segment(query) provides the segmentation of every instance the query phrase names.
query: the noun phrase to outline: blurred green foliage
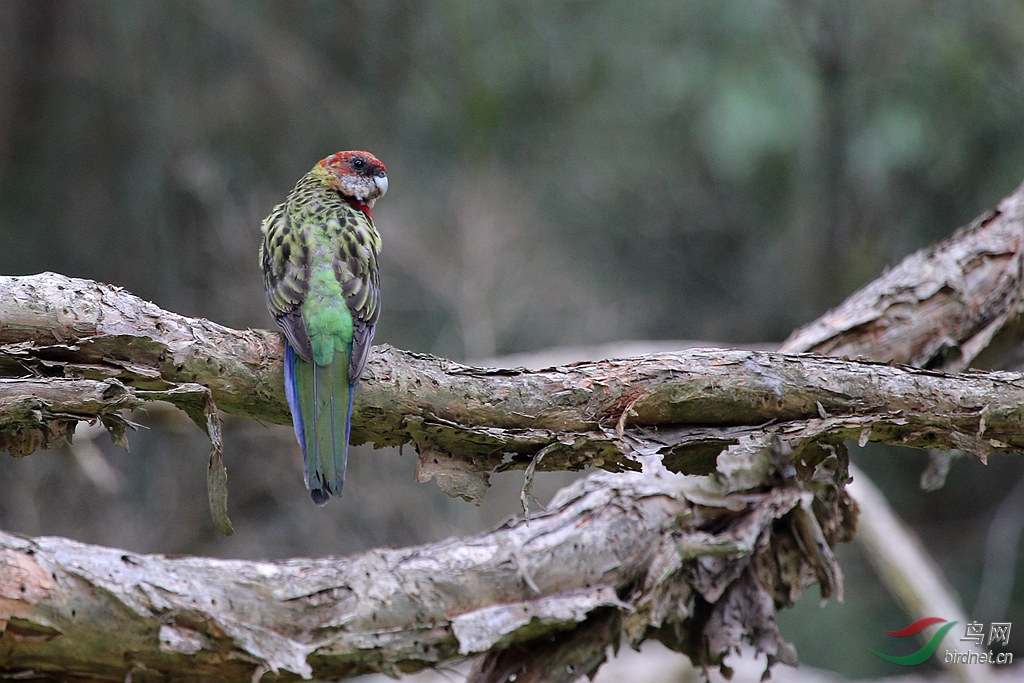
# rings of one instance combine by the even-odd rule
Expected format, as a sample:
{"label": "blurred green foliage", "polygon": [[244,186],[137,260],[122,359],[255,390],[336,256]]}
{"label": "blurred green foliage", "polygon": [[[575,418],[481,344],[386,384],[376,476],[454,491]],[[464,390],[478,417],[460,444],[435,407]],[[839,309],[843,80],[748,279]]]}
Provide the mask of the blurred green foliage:
{"label": "blurred green foliage", "polygon": [[176,310],[239,325],[267,325],[253,253],[259,221],[312,163],[338,148],[368,148],[390,165],[393,191],[377,210],[385,242],[383,269],[387,307],[379,338],[410,348],[469,358],[560,344],[635,338],[780,339],[908,251],[941,237],[1016,186],[1024,166],[1024,10],[1018,2],[799,1],[605,2],[66,2],[12,1],[0,8],[0,272],[53,270],[113,282]]}
{"label": "blurred green foliage", "polygon": [[[374,212],[383,237],[384,313],[376,340],[456,358],[478,358],[551,346],[637,339],[779,340],[915,249],[941,238],[1013,189],[1024,177],[1024,6],[1018,0],[867,0],[845,3],[822,0],[364,1],[332,2],[6,0],[0,4],[0,273],[21,274],[49,270],[118,284],[167,308],[234,326],[270,327],[256,255],[259,222],[313,163],[337,149],[368,148],[388,164],[392,190]],[[229,421],[226,441],[236,538],[219,539],[209,523],[203,499],[203,438],[157,414],[126,456],[99,439],[82,449],[0,461],[0,527],[30,533],[57,533],[135,549],[258,557],[350,551],[374,545],[410,543],[485,525],[516,510],[518,478],[479,511],[411,481],[411,458],[357,452],[343,501],[323,512],[306,501],[291,431]],[[966,460],[953,467],[957,488],[929,496],[913,489],[921,461],[867,455],[867,468],[892,486],[901,472],[907,486],[887,491],[921,530],[961,590],[978,591],[979,559],[955,551],[965,528],[980,545],[993,509],[1021,475],[1019,466],[992,476]],[[872,633],[905,625],[879,621],[857,626]],[[1018,587],[1004,617],[1023,614]]]}

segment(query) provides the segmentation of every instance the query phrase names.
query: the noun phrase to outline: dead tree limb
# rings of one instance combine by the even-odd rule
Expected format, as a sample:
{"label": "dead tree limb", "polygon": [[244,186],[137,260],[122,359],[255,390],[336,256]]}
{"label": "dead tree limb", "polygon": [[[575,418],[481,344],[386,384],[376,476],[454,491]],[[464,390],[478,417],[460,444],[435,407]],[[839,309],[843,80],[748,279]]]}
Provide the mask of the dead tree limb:
{"label": "dead tree limb", "polygon": [[[760,644],[774,656],[792,662],[792,652],[781,649],[774,627],[774,602],[819,576],[825,595],[838,587],[830,545],[850,535],[852,520],[843,510],[831,510],[838,524],[822,530],[815,521],[814,496],[793,478],[769,490],[747,493],[740,508],[727,489],[705,478],[611,474],[588,478],[562,492],[552,505],[554,511],[513,523],[482,536],[399,550],[377,550],[348,558],[298,559],[273,563],[139,555],[56,538],[25,539],[0,533],[0,659],[4,671],[77,672],[98,679],[121,679],[132,669],[134,681],[162,678],[164,671],[194,680],[247,681],[258,671],[268,672],[263,680],[294,680],[300,677],[335,678],[373,671],[402,672],[543,637],[569,633],[596,612],[612,618],[610,629],[639,642],[653,634],[703,661],[728,642],[705,642],[691,636],[715,620],[719,641],[741,625],[762,635]],[[794,548],[775,544],[776,534],[807,543],[810,565],[782,562]],[[765,463],[736,461],[736,467],[761,469]],[[779,522],[790,531],[778,534]]]}
{"label": "dead tree limb", "polygon": [[794,332],[778,350],[785,352],[811,352],[827,355],[889,360],[925,368],[960,371],[979,360],[987,367],[1007,367],[1021,357],[1022,313],[1024,301],[1024,184],[993,208],[943,241],[914,253],[819,318]]}
{"label": "dead tree limb", "polygon": [[[65,678],[157,680],[171,674],[219,680],[337,677],[364,671],[407,671],[486,651],[473,679],[572,680],[597,668],[608,644],[655,638],[707,665],[720,665],[732,647],[749,641],[771,661],[795,659],[775,627],[775,614],[816,581],[825,597],[841,592],[841,573],[831,549],[854,533],[855,507],[846,493],[846,438],[1006,452],[1022,449],[1022,380],[1017,374],[991,373],[957,375],[871,362],[709,349],[532,371],[478,369],[378,346],[357,406],[353,436],[383,444],[413,442],[425,467],[449,478],[451,492],[472,496],[478,473],[513,466],[630,468],[652,455],[677,472],[714,473],[699,477],[670,475],[649,462],[647,474],[595,475],[563,491],[546,514],[477,537],[347,558],[259,563],[143,556],[55,539],[0,538],[0,665],[5,673],[47,672]],[[57,402],[38,401],[27,412],[16,382],[1,385],[0,432],[37,429],[47,438],[55,420],[100,419],[110,427],[120,406],[186,385],[208,392],[208,405],[277,422],[286,421],[279,381],[280,338],[271,332],[241,332],[168,314],[115,288],[51,275],[0,280],[0,371],[8,378],[31,377],[57,387]],[[974,348],[1013,325],[1020,297],[1008,294],[980,299],[993,302],[973,325],[946,328],[938,317],[930,325],[945,345],[919,344],[921,349]],[[1008,280],[962,277],[955,290],[959,297]],[[1004,211],[972,228],[978,234],[1003,220],[1020,224],[1020,214]],[[913,320],[913,308],[891,307],[878,318],[905,312]],[[82,381],[77,399],[59,392]],[[33,444],[15,437],[9,442],[24,452]],[[951,266],[988,259],[942,261]]]}
{"label": "dead tree limb", "polygon": [[[967,448],[980,453],[1024,448],[1021,382],[1015,374],[998,373],[951,376],[932,371],[874,362],[720,349],[701,349],[537,370],[475,368],[440,359],[382,346],[375,347],[357,398],[352,441],[389,445],[412,443],[419,452],[422,475],[435,476],[449,494],[478,499],[491,472],[535,463],[539,469],[578,469],[591,465],[613,471],[639,468],[635,455],[660,455],[672,471],[703,475],[714,470],[716,455],[745,436],[776,434],[797,448],[825,437],[867,439],[920,447]],[[3,447],[20,456],[69,436],[74,420],[101,420],[121,442],[125,426],[119,412],[154,399],[174,402],[199,420],[206,391],[218,408],[277,422],[288,421],[280,384],[281,338],[271,331],[237,331],[167,313],[118,289],[46,273],[38,277],[0,278],[0,312],[4,313],[0,351],[8,372],[35,375],[32,379],[0,379],[0,426]],[[98,305],[85,305],[93,319],[52,314],[73,303],[47,304],[24,294],[55,291]],[[66,319],[62,327],[43,332],[59,318]],[[33,317],[26,310],[47,311]]]}
{"label": "dead tree limb", "polygon": [[[915,253],[814,322],[794,332],[779,349],[791,353],[804,351],[892,360],[917,366],[956,371],[972,366],[1020,369],[1024,361],[1021,278],[1024,255],[1024,185],[994,208],[938,244]],[[912,537],[874,485],[851,464],[854,480],[848,491],[862,504],[858,538],[866,545],[868,558],[913,619],[939,614],[964,621],[963,608],[920,542]],[[942,485],[956,452],[931,450],[930,465],[922,475],[922,487],[930,490]],[[956,662],[946,665],[963,681],[986,680],[986,670]]]}

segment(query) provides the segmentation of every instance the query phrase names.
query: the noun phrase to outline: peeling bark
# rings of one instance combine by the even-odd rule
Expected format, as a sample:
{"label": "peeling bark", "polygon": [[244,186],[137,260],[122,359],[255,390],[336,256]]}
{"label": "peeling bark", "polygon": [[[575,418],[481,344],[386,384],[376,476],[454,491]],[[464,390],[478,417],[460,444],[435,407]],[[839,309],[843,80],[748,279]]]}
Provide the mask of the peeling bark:
{"label": "peeling bark", "polygon": [[[66,680],[162,680],[168,677],[229,681],[341,677],[369,671],[404,672],[486,652],[470,680],[573,680],[598,668],[609,646],[655,638],[706,666],[722,666],[728,652],[746,641],[773,661],[795,662],[795,654],[778,633],[774,616],[816,582],[823,597],[842,595],[842,575],[832,548],[853,536],[857,512],[844,487],[849,476],[845,439],[967,449],[979,455],[1024,449],[1024,379],[1008,372],[959,374],[873,362],[747,351],[703,349],[529,371],[473,368],[384,346],[375,348],[357,399],[352,439],[386,445],[412,442],[420,454],[421,478],[436,477],[449,494],[478,497],[493,469],[597,467],[645,472],[597,473],[563,490],[544,514],[508,523],[488,534],[412,548],[374,551],[351,557],[252,562],[140,555],[53,538],[25,539],[0,533],[0,672],[17,676],[48,675]],[[212,406],[274,422],[288,422],[280,381],[281,340],[275,332],[233,330],[171,314],[110,286],[47,274],[0,280],[0,378],[0,429],[8,449],[20,455],[67,435],[76,420],[101,420],[118,440],[126,424],[119,412],[150,400],[172,401],[215,435]],[[984,217],[933,249],[922,251],[789,340],[783,349],[869,355],[874,350],[913,364],[958,371],[998,340],[1011,349],[1018,330],[1023,187]]]}
{"label": "peeling bark", "polygon": [[[786,661],[795,660],[775,631],[773,600],[800,590],[816,576],[838,570],[825,548],[852,535],[851,509],[834,508],[822,514],[811,511],[813,496],[792,472],[769,491],[735,492],[707,478],[633,474],[592,476],[562,491],[548,512],[508,524],[487,535],[398,550],[376,550],[351,557],[259,562],[140,555],[56,538],[27,539],[0,533],[0,670],[8,672],[68,673],[104,679],[161,680],[168,674],[193,680],[246,681],[261,672],[265,681],[342,677],[374,671],[408,672],[445,661],[553,637],[581,637],[575,630],[581,624],[617,635],[621,629],[636,644],[653,635],[709,665],[721,660],[720,645],[694,636],[730,619],[728,600],[762,606],[752,615],[763,632],[765,650]],[[779,523],[791,528],[807,524],[826,544],[808,552],[809,565],[783,561],[794,547],[780,542]],[[748,460],[749,452],[735,458],[735,467],[760,471],[773,468],[767,452]],[[838,485],[820,483],[838,503]],[[823,594],[838,586],[824,581]],[[603,659],[605,635],[596,653]]]}
{"label": "peeling bark", "polygon": [[[637,455],[660,455],[670,471],[707,475],[724,449],[752,435],[778,435],[798,451],[820,439],[856,438],[927,448],[965,448],[981,453],[1022,448],[1022,385],[1019,376],[1003,373],[956,375],[874,362],[724,349],[696,349],[537,370],[476,368],[383,345],[374,348],[356,399],[352,432],[353,443],[370,441],[380,446],[412,443],[419,453],[421,481],[436,476],[448,494],[479,499],[491,472],[530,466],[543,470],[578,469],[589,466],[615,471],[638,470]],[[108,330],[110,315],[88,306],[102,322],[62,328],[59,343],[41,334],[51,318],[16,317],[20,327],[5,321],[0,357],[36,379],[0,379],[0,428],[3,446],[19,456],[70,437],[74,420],[102,421],[120,443],[126,423],[119,412],[152,400],[172,401],[206,429],[205,397],[222,409],[286,424],[289,420],[280,385],[281,337],[272,332],[236,331],[164,312],[128,294],[102,285],[49,275],[6,279],[11,300],[23,303],[25,290],[93,292],[123,314],[123,319],[159,321],[163,315],[176,324],[143,326],[130,338],[119,322]],[[250,411],[253,399],[249,391],[265,398],[258,410]],[[188,335],[182,331],[191,326],[201,331]]]}
{"label": "peeling bark", "polygon": [[928,368],[959,372],[980,358],[985,366],[994,367],[1021,356],[1021,315],[1024,304],[1024,184],[1000,202],[994,210],[987,211],[946,240],[916,252],[815,321],[795,331],[779,349],[784,352],[810,352],[836,356],[865,356]]}

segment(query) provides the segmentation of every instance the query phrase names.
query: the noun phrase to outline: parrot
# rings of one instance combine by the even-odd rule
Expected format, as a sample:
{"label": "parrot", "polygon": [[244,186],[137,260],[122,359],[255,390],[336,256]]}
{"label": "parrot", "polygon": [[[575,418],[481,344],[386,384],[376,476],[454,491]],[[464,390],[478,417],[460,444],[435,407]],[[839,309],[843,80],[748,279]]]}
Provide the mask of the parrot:
{"label": "parrot", "polygon": [[277,204],[261,224],[260,262],[263,270],[267,308],[285,334],[284,385],[296,438],[303,454],[305,483],[316,506],[325,505],[332,494],[340,496],[344,482],[355,388],[364,370],[380,312],[378,257],[382,244],[370,209],[388,191],[388,175],[383,163],[366,151],[341,151],[324,158],[299,180],[284,202]]}

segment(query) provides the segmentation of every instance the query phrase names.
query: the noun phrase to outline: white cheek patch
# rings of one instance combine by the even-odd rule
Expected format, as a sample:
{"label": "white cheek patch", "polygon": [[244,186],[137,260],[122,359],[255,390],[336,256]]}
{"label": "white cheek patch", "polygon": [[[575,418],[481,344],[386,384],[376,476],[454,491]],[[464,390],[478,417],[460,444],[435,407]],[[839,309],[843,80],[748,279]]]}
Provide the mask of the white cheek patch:
{"label": "white cheek patch", "polygon": [[343,194],[353,197],[358,201],[365,202],[375,189],[375,184],[370,180],[363,178],[346,176],[341,181],[341,186]]}
{"label": "white cheek patch", "polygon": [[388,188],[388,180],[386,176],[374,176],[370,178],[358,176],[346,176],[340,179],[340,189],[343,194],[354,198],[358,201],[367,203],[371,208],[374,201],[385,195]]}

